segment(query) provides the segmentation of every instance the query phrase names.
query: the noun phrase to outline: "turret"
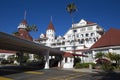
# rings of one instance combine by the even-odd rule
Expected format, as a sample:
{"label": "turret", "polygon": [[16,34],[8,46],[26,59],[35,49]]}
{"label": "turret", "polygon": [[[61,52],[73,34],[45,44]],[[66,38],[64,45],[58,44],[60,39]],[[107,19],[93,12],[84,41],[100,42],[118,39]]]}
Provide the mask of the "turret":
{"label": "turret", "polygon": [[52,20],[51,20],[46,31],[46,36],[48,39],[48,43],[54,42],[55,38],[55,30],[53,25]]}
{"label": "turret", "polygon": [[27,25],[27,21],[25,20],[24,20],[19,24],[18,29],[22,29],[20,28],[25,29],[26,29],[28,24]]}
{"label": "turret", "polygon": [[18,30],[19,36],[18,37],[28,40],[33,41],[33,38],[32,37],[27,30],[26,30],[28,25],[26,19],[26,13],[25,11],[24,19],[18,26]]}

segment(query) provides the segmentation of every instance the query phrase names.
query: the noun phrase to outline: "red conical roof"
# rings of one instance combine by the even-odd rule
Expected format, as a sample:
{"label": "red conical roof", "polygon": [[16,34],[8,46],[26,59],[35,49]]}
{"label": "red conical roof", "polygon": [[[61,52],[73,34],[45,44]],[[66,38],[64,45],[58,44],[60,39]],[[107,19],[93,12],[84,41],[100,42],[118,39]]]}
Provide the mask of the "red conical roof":
{"label": "red conical roof", "polygon": [[51,21],[50,24],[48,26],[47,30],[49,30],[50,29],[55,31],[54,27]]}

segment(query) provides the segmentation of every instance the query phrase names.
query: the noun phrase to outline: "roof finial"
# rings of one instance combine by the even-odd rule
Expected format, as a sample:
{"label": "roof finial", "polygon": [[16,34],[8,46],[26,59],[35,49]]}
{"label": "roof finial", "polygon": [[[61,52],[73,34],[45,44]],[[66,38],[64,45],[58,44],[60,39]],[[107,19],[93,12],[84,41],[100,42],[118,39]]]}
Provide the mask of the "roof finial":
{"label": "roof finial", "polygon": [[26,9],[24,15],[24,20],[26,20]]}
{"label": "roof finial", "polygon": [[52,21],[52,15],[51,17],[51,23]]}

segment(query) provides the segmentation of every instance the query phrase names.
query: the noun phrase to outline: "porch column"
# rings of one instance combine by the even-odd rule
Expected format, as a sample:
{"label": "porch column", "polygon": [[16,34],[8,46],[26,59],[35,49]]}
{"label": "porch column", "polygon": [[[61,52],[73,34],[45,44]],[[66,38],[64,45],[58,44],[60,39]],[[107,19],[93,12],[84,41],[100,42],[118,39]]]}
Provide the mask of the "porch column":
{"label": "porch column", "polygon": [[45,68],[43,69],[49,69],[49,50],[47,50],[46,53],[45,60],[46,58]]}
{"label": "porch column", "polygon": [[93,61],[92,62],[96,63],[95,58],[95,56],[96,52],[94,51],[92,51],[92,59]]}
{"label": "porch column", "polygon": [[23,65],[22,61],[23,57],[23,52],[18,52],[17,55],[18,55],[19,65],[22,66]]}
{"label": "porch column", "polygon": [[63,68],[63,57],[61,56],[59,63],[58,61],[58,66],[59,68]]}

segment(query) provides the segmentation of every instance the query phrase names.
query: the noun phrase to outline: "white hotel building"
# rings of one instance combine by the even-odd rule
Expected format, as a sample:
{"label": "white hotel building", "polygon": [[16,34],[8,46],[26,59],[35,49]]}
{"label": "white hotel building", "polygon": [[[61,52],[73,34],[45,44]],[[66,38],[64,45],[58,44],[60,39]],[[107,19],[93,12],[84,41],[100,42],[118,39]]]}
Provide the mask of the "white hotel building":
{"label": "white hotel building", "polygon": [[72,27],[63,35],[65,36],[60,36],[56,37],[55,33],[55,29],[52,23],[52,20],[50,23],[48,26],[48,27],[45,34],[40,34],[40,38],[44,39],[42,40],[40,40],[39,43],[41,43],[45,45],[53,48],[57,48],[61,50],[62,51],[72,53],[86,55],[89,57],[81,57],[82,61],[85,62],[92,62],[93,60],[91,52],[89,52],[89,48],[99,39],[104,32],[104,29],[97,24],[98,23],[89,22],[83,19],[81,19],[78,23],[72,24]]}

